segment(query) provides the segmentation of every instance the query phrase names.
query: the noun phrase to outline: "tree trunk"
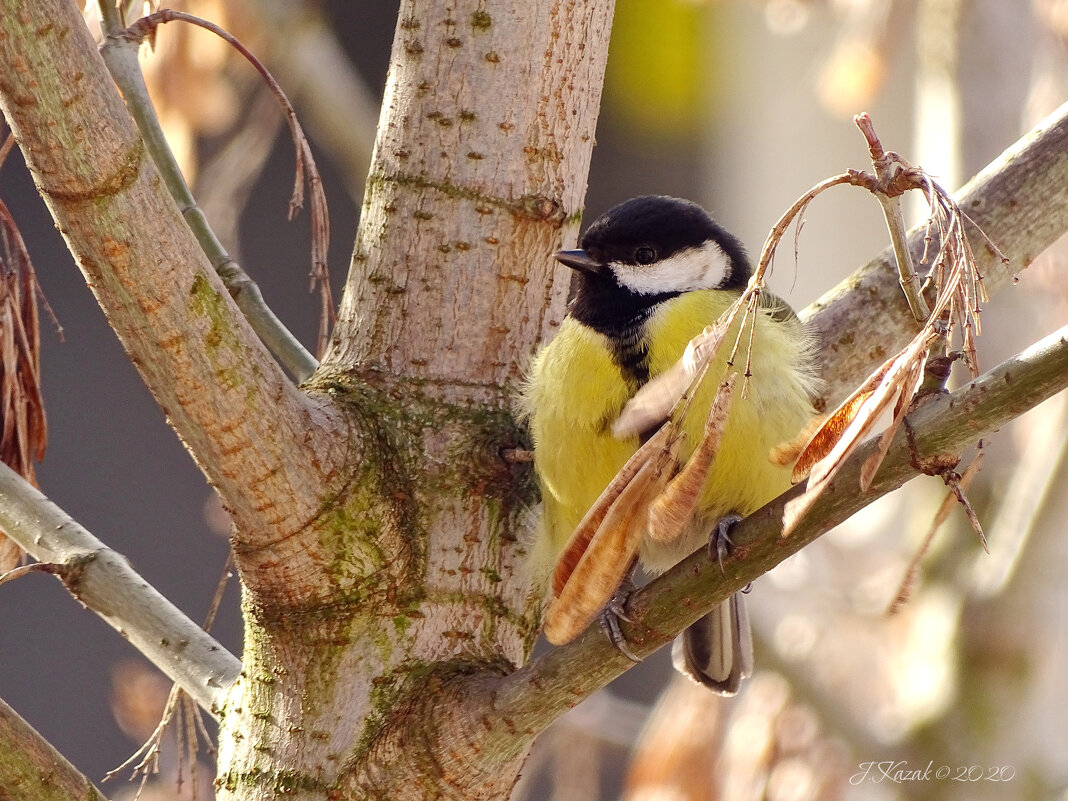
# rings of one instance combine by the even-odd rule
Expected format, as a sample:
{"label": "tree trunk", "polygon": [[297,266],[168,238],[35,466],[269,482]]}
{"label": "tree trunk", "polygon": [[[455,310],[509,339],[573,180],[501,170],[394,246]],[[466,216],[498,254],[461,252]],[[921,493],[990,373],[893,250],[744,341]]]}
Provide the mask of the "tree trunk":
{"label": "tree trunk", "polygon": [[612,10],[611,2],[525,4],[408,2],[401,8],[380,125],[352,265],[330,349],[310,387],[329,394],[349,415],[353,458],[343,485],[316,522],[338,584],[318,607],[266,609],[249,603],[245,672],[224,710],[220,750],[220,796],[271,795],[279,787],[310,798],[336,791],[355,797],[417,798],[435,791],[466,798],[506,798],[526,751],[491,754],[479,745],[484,724],[459,702],[479,676],[498,676],[524,662],[537,632],[539,597],[520,570],[524,513],[534,500],[528,471],[504,461],[501,453],[522,443],[510,416],[509,393],[520,381],[534,343],[551,335],[562,314],[566,286],[553,283],[552,252],[576,236],[592,146]]}

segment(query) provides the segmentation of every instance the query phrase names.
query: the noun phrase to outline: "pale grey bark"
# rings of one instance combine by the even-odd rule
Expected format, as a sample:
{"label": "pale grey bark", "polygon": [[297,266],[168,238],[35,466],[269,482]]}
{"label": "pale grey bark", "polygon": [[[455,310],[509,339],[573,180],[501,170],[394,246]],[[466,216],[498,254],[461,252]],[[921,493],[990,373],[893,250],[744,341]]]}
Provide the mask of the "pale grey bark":
{"label": "pale grey bark", "polygon": [[221,695],[237,678],[241,662],[139,576],[124,558],[97,539],[27,481],[0,462],[0,528],[47,570],[59,577],[73,596],[101,617],[182,688],[205,710],[212,712]]}

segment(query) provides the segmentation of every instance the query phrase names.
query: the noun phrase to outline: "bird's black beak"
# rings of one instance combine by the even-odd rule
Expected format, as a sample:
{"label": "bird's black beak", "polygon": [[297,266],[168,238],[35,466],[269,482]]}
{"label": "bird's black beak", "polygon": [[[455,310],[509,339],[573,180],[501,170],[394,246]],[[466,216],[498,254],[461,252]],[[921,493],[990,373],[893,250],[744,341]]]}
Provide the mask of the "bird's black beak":
{"label": "bird's black beak", "polygon": [[572,269],[592,274],[596,274],[604,271],[606,265],[591,257],[585,250],[578,249],[576,250],[563,250],[556,252],[554,256],[559,262]]}

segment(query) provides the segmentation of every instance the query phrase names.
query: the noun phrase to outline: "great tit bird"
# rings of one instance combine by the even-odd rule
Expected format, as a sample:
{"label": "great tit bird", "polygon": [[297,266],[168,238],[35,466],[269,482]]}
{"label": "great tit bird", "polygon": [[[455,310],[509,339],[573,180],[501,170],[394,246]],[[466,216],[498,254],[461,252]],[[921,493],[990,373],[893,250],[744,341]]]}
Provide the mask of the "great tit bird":
{"label": "great tit bird", "polygon": [[[617,439],[611,429],[626,404],[644,384],[676,363],[691,339],[723,314],[744,291],[752,271],[742,245],[694,202],[663,196],[641,196],[610,209],[588,227],[577,250],[559,251],[555,259],[576,271],[569,311],[553,340],[536,355],[520,403],[520,413],[527,418],[534,445],[534,464],[544,504],[531,558],[536,569],[547,570],[558,559],[581,520],[619,470],[653,431]],[[679,425],[682,432],[679,459],[684,464],[700,441],[715,389],[731,370],[750,372],[745,390],[733,399],[720,443],[697,503],[697,512],[676,541],[665,543],[643,534],[638,556],[645,571],[657,575],[707,543],[721,526],[755,510],[790,487],[790,466],[774,463],[768,454],[777,446],[795,438],[814,415],[810,399],[817,385],[813,340],[785,302],[762,290],[758,311],[742,337],[733,368],[726,364],[732,347],[721,348],[701,385]],[[682,672],[720,694],[732,695],[751,670],[752,648],[742,596],[736,595],[685,631],[673,646],[673,663]]]}

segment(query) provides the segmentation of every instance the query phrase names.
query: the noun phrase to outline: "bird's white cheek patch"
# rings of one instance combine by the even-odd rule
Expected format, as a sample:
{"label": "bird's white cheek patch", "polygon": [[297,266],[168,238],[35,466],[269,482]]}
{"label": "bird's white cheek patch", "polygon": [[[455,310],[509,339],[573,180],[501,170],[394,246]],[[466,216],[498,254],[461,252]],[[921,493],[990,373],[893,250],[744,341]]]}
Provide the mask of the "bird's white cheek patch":
{"label": "bird's white cheek patch", "polygon": [[700,247],[683,250],[650,265],[633,265],[613,263],[611,267],[619,282],[632,291],[639,294],[656,294],[666,292],[681,292],[718,288],[728,279],[730,270],[728,257],[716,243],[709,241]]}

